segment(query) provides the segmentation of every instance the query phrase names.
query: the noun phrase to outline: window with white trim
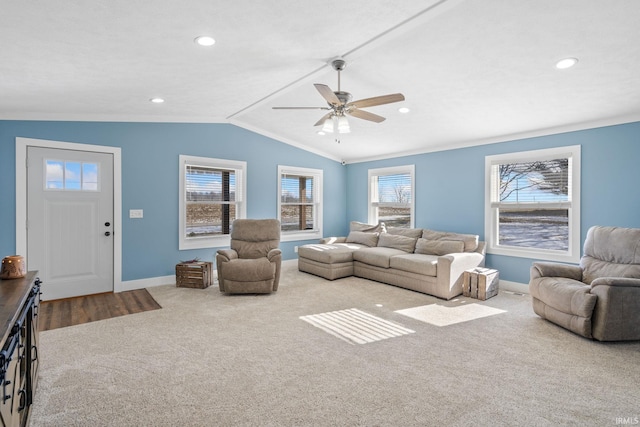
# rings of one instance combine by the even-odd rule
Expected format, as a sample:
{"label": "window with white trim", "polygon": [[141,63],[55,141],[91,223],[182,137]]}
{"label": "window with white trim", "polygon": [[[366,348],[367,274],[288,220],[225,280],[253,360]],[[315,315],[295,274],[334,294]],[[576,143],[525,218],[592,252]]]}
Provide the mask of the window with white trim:
{"label": "window with white trim", "polygon": [[388,226],[410,228],[414,228],[414,198],[415,188],[414,183],[415,165],[406,165],[394,167],[373,169],[368,170],[369,193],[368,198],[368,222],[373,225],[383,221]]}
{"label": "window with white trim", "polygon": [[228,246],[230,242],[230,233],[233,220],[246,217],[246,162],[180,155],[179,160],[180,164],[179,245],[179,250]]}
{"label": "window with white trim", "polygon": [[323,170],[278,165],[278,218],[281,224],[281,241],[289,241],[321,238],[323,225],[322,221],[323,199],[322,187],[323,183]]}
{"label": "window with white trim", "polygon": [[485,165],[486,182],[485,197],[485,238],[487,242],[487,252],[497,254],[555,261],[578,262],[580,257],[580,145],[490,156],[486,156]]}

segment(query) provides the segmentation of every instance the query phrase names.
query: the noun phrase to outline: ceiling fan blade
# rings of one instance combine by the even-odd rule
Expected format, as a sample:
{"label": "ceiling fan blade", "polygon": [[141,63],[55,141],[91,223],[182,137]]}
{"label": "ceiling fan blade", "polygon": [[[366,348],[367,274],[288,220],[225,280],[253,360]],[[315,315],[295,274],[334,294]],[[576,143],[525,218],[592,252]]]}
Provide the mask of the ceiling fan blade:
{"label": "ceiling fan blade", "polygon": [[354,117],[374,122],[379,123],[385,120],[385,118],[381,116],[362,110],[356,109],[352,109],[354,110],[348,111],[348,114]]}
{"label": "ceiling fan blade", "polygon": [[326,120],[332,116],[333,112],[332,112],[325,114],[322,118],[315,123],[314,126],[318,126],[323,124]]}
{"label": "ceiling fan blade", "polygon": [[272,109],[315,109],[326,110],[330,110],[330,108],[328,107],[272,107]]}
{"label": "ceiling fan blade", "polygon": [[340,106],[341,104],[340,100],[338,98],[332,90],[327,86],[323,84],[314,84],[314,85],[318,91],[329,104],[336,106]]}
{"label": "ceiling fan blade", "polygon": [[395,93],[397,94],[392,94],[363,99],[354,101],[347,104],[347,107],[352,106],[359,108],[369,107],[374,106],[397,102],[406,100],[405,99],[404,95],[400,93]]}

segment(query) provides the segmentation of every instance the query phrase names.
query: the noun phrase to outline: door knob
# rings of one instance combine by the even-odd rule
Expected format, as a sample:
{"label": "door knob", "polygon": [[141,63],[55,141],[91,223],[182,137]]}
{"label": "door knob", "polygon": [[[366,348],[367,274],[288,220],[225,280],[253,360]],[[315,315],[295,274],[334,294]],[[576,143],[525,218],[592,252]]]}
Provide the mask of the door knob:
{"label": "door knob", "polygon": [[112,234],[108,231],[104,233],[105,236],[109,236]]}

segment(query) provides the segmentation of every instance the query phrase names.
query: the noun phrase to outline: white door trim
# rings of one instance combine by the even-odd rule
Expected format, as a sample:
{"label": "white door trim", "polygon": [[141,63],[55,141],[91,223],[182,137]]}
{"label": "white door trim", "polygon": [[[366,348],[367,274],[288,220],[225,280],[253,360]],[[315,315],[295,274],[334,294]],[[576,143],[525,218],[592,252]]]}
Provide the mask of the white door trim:
{"label": "white door trim", "polygon": [[113,235],[114,243],[113,286],[114,292],[122,292],[122,197],[121,164],[121,149],[117,147],[102,146],[85,144],[16,137],[16,254],[27,254],[27,231],[26,227],[27,209],[27,146],[37,147],[106,153],[113,154],[113,174],[114,214]]}

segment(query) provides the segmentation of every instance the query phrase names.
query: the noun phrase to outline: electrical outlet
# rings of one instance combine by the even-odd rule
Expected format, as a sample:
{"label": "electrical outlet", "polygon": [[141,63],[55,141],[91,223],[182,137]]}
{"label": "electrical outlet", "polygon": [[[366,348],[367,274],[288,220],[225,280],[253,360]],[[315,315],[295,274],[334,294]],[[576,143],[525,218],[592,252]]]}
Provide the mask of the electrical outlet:
{"label": "electrical outlet", "polygon": [[298,246],[294,246],[294,252],[297,253],[298,253]]}

